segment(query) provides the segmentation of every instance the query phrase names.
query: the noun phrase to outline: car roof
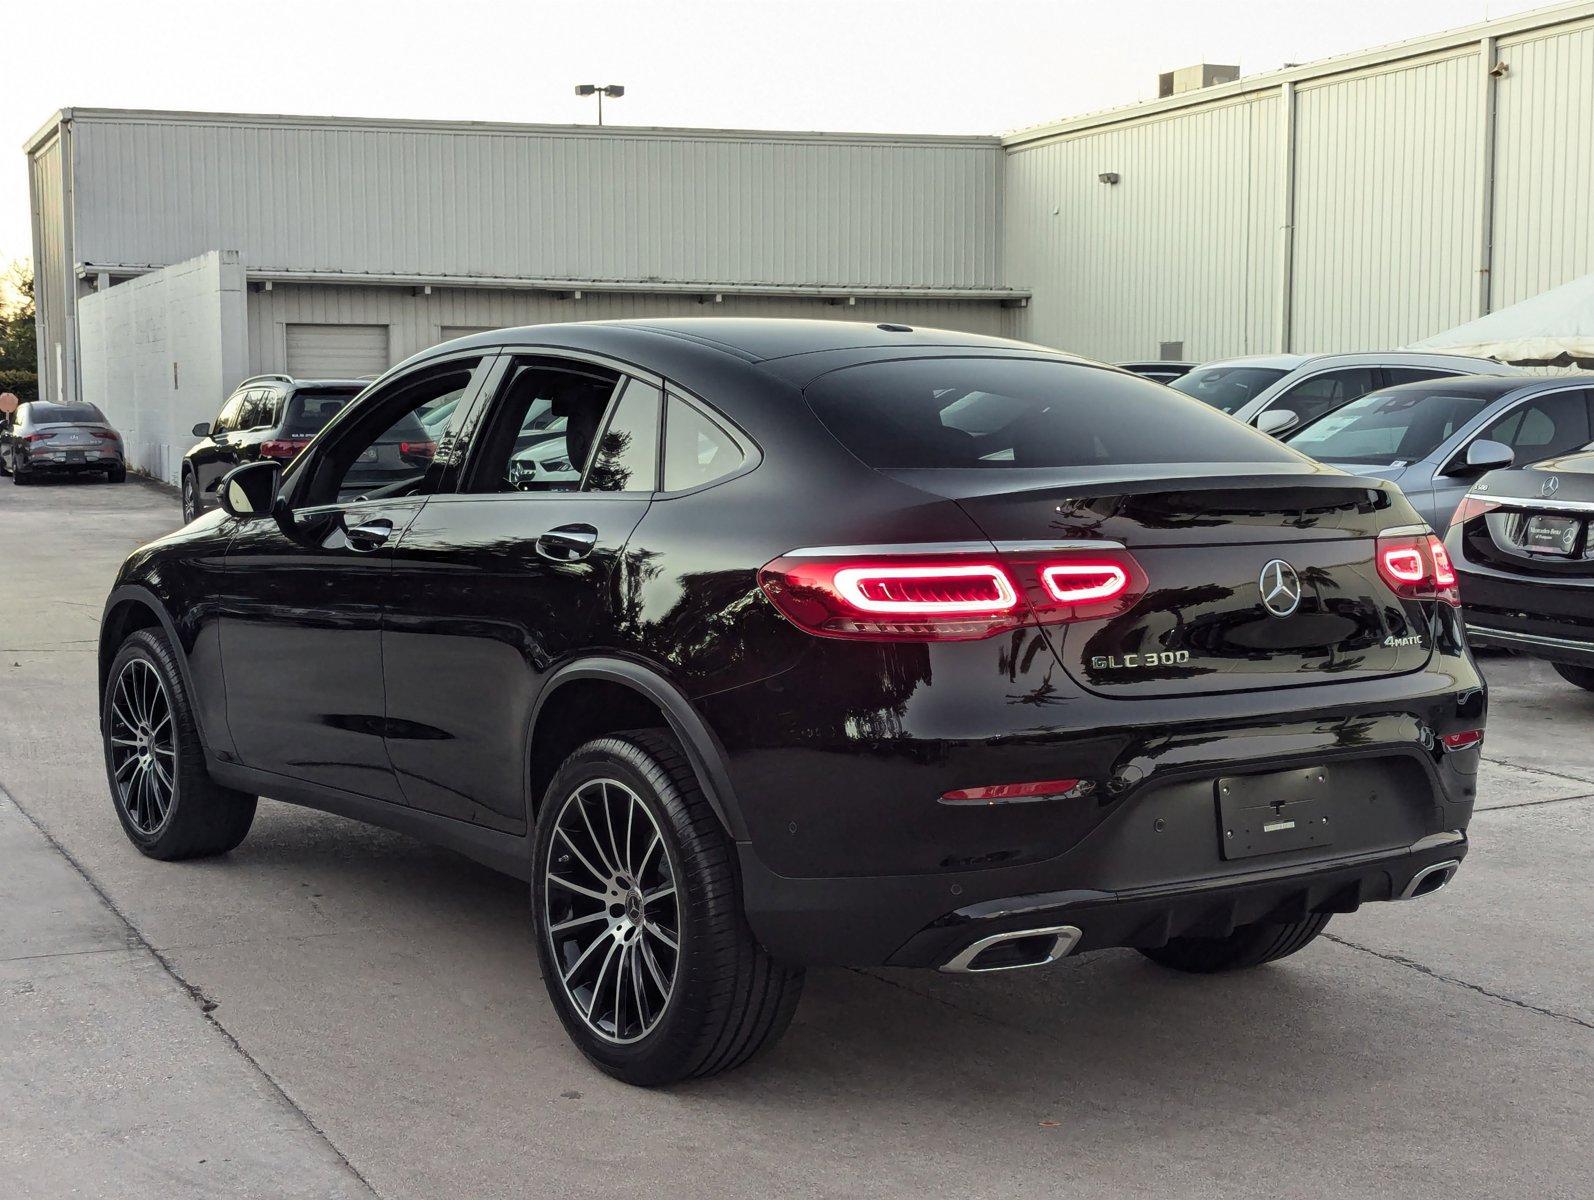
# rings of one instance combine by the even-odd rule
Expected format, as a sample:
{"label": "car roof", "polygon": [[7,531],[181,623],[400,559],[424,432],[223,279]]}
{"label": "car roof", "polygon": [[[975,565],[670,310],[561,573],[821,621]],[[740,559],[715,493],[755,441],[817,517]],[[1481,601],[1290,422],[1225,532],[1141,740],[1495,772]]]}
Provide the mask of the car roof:
{"label": "car roof", "polygon": [[[1577,383],[1577,378],[1564,376],[1535,378],[1518,375],[1471,375],[1448,376],[1405,383],[1384,388],[1373,394],[1386,395],[1391,393],[1410,394],[1441,394],[1453,396],[1493,399],[1516,393],[1529,394]],[[1587,376],[1590,383],[1594,383],[1594,372]]]}
{"label": "car roof", "polygon": [[1199,369],[1250,367],[1278,369],[1293,371],[1309,365],[1314,366],[1442,365],[1452,364],[1486,368],[1496,373],[1513,374],[1515,369],[1504,364],[1474,356],[1448,354],[1441,352],[1391,350],[1330,353],[1284,353],[1235,357],[1203,363]]}

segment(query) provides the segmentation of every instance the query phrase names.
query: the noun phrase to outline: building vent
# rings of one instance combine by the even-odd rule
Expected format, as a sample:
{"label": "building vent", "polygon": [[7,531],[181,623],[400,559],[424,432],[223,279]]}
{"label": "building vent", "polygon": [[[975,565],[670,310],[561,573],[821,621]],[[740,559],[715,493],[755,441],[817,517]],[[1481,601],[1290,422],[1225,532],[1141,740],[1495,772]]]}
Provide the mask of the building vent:
{"label": "building vent", "polygon": [[1238,65],[1198,64],[1159,74],[1158,94],[1159,98],[1196,90],[1219,84],[1235,81],[1239,78],[1240,72]]}

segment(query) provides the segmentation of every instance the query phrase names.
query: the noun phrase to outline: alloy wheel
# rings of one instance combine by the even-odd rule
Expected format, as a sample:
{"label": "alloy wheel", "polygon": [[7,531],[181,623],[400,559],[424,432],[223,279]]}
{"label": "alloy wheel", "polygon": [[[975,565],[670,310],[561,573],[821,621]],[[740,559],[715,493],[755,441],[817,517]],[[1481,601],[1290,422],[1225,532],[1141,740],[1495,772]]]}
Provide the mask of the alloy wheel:
{"label": "alloy wheel", "polygon": [[163,680],[149,661],[133,657],[126,662],[114,686],[108,722],[113,778],[119,804],[138,833],[152,837],[161,829],[170,814],[175,793],[176,749],[171,703]]}
{"label": "alloy wheel", "polygon": [[673,991],[680,954],[680,904],[673,873],[661,831],[647,807],[630,787],[610,777],[585,781],[568,796],[555,817],[543,878],[547,932],[564,995],[589,1029],[605,1041],[622,1044],[638,1041],[654,1029],[665,1014]]}
{"label": "alloy wheel", "polygon": [[197,485],[193,474],[187,474],[183,476],[182,493],[182,500],[185,522],[190,522],[199,516]]}

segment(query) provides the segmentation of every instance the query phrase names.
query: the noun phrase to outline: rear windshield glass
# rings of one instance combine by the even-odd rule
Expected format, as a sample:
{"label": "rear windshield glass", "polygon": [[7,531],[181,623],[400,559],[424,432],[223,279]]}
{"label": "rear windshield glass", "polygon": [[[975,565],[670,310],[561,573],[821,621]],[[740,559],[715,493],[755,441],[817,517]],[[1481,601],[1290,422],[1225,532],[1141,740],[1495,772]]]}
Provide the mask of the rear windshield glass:
{"label": "rear windshield glass", "polygon": [[1495,397],[1456,396],[1405,390],[1370,394],[1345,405],[1287,436],[1285,440],[1295,449],[1323,462],[1390,465],[1421,460],[1495,401]]}
{"label": "rear windshield glass", "polygon": [[31,403],[28,411],[31,421],[35,424],[66,423],[104,423],[104,416],[95,406],[86,404],[66,405],[35,401]]}
{"label": "rear windshield glass", "polygon": [[288,437],[310,437],[319,432],[344,405],[358,393],[350,389],[300,389],[290,398],[281,429],[282,435]]}
{"label": "rear windshield glass", "polygon": [[1234,413],[1265,389],[1283,377],[1288,372],[1277,368],[1247,367],[1234,366],[1196,369],[1171,382],[1168,386],[1202,401],[1227,413]]}
{"label": "rear windshield glass", "polygon": [[1164,387],[1134,376],[1081,365],[1042,360],[973,358],[936,358],[877,363],[836,371],[817,380],[806,393],[813,408],[832,434],[860,459],[874,468],[1048,468],[1125,463],[1224,462],[1291,462],[1299,460],[1271,438]]}

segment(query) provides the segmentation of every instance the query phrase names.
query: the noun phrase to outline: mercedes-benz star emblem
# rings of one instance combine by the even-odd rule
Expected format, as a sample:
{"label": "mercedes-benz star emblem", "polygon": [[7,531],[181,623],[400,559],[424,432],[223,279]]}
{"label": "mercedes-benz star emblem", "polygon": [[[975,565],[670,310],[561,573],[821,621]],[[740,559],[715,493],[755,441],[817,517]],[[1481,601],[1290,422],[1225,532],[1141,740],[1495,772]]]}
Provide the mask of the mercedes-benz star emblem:
{"label": "mercedes-benz star emblem", "polygon": [[1541,487],[1541,496],[1544,498],[1550,498],[1555,495],[1559,488],[1559,481],[1558,476],[1552,476],[1544,481]]}
{"label": "mercedes-benz star emblem", "polygon": [[1302,590],[1299,578],[1294,568],[1288,563],[1279,559],[1274,559],[1265,564],[1260,574],[1259,583],[1263,606],[1274,616],[1287,617],[1295,612],[1301,600]]}

